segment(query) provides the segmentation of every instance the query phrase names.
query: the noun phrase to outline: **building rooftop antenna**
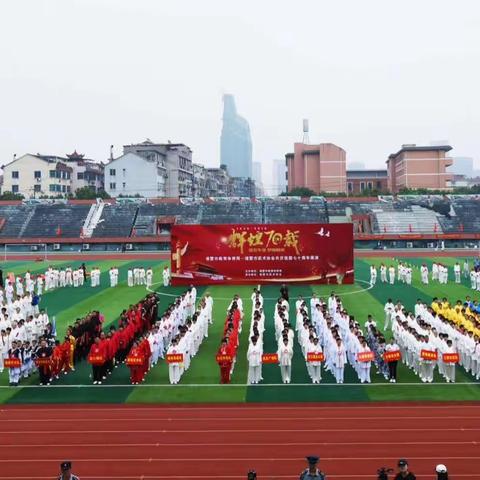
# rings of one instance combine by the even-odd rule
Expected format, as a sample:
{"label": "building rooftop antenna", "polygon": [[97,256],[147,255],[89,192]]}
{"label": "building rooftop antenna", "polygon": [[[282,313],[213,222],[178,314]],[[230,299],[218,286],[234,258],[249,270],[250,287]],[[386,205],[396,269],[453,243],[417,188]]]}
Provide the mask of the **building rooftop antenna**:
{"label": "building rooftop antenna", "polygon": [[309,136],[309,120],[307,119],[303,119],[303,144],[308,144],[310,143]]}

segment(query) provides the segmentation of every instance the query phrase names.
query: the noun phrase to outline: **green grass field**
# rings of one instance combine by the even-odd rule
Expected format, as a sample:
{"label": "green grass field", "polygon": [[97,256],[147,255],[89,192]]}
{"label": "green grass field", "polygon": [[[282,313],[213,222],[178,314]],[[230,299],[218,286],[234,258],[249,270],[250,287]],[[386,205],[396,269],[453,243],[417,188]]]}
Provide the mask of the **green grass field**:
{"label": "green grass field", "polygon": [[[145,384],[135,387],[128,385],[129,369],[121,365],[102,386],[89,385],[90,368],[85,362],[78,365],[75,372],[61,378],[53,387],[36,387],[37,377],[29,378],[16,388],[8,387],[8,375],[4,372],[0,377],[0,403],[91,402],[287,402],[352,401],[365,401],[480,400],[480,384],[457,367],[457,384],[447,384],[438,376],[435,384],[423,384],[410,370],[400,366],[398,384],[390,384],[372,370],[372,385],[360,385],[352,369],[347,365],[344,385],[335,385],[332,374],[324,372],[321,385],[311,385],[299,345],[295,339],[291,385],[281,385],[279,366],[266,364],[263,369],[264,383],[253,386],[246,385],[247,371],[246,351],[248,342],[251,286],[227,287],[216,286],[208,289],[214,299],[214,325],[210,327],[209,336],[202,344],[188,371],[183,375],[180,385],[172,386],[168,384],[168,366],[162,361],[149,372]],[[94,289],[87,285],[76,289],[61,289],[44,294],[41,306],[47,309],[50,316],[56,315],[58,335],[63,334],[67,325],[92,309],[98,309],[105,315],[107,324],[116,321],[122,309],[142,298],[146,292],[144,287],[127,288],[126,283],[126,271],[131,266],[140,264],[153,267],[155,287],[161,297],[160,311],[184,288],[161,287],[161,272],[164,262],[151,260],[127,261],[108,260],[97,262],[87,262],[87,269],[97,264],[102,272],[102,287]],[[468,281],[462,279],[462,285],[420,285],[418,267],[424,262],[430,265],[436,259],[410,258],[402,259],[415,266],[413,286],[397,284],[392,287],[379,284],[372,288],[368,286],[369,264],[395,263],[402,258],[363,258],[355,260],[356,281],[354,285],[334,286],[296,286],[290,288],[290,296],[294,301],[299,293],[308,298],[314,291],[321,296],[328,296],[332,290],[340,295],[347,310],[363,325],[368,314],[372,314],[379,325],[383,324],[383,306],[387,298],[400,299],[407,309],[411,309],[418,298],[430,302],[434,296],[445,296],[454,301],[472,294]],[[237,362],[231,385],[219,385],[219,372],[215,360],[227,306],[235,292],[244,298],[245,322],[241,336]],[[266,330],[264,334],[264,352],[275,351],[273,310],[278,292],[278,287],[268,286],[261,289],[265,300]],[[46,263],[12,262],[2,264],[3,271],[19,273],[44,271]],[[113,289],[109,288],[107,271],[113,264],[120,268],[120,285]],[[55,261],[50,263],[58,265],[75,265],[80,262]],[[442,258],[443,262],[453,266],[457,258]],[[199,298],[206,288],[198,288]]]}

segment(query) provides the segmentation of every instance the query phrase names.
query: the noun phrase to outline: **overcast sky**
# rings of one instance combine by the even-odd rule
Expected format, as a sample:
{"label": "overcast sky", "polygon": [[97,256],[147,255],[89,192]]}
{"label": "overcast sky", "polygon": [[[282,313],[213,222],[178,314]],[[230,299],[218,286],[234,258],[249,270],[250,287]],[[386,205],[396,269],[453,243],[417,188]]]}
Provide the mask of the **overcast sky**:
{"label": "overcast sky", "polygon": [[63,155],[76,149],[94,159],[106,160],[112,143],[118,156],[123,144],[145,140],[184,142],[194,150],[194,161],[211,166],[218,166],[222,108],[221,95],[226,92],[235,94],[238,110],[250,123],[254,148],[254,161],[262,161],[265,184],[271,183],[267,175],[273,158],[282,158],[302,136],[302,118],[310,118],[310,142],[333,142],[347,150],[347,162],[363,162],[369,167],[383,167],[387,155],[406,143],[428,144],[432,140],[447,139],[454,148],[453,155],[474,156],[477,169],[480,165],[480,1],[406,0],[399,2],[383,0],[241,0],[172,0],[1,0],[0,9],[0,161],[7,164],[14,154],[38,152]]}

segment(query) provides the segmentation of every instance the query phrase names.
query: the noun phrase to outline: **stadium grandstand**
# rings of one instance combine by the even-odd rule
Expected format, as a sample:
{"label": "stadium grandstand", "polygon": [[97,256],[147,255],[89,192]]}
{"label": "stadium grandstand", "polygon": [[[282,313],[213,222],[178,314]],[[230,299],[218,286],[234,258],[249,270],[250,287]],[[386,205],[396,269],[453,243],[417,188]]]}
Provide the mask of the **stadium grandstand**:
{"label": "stadium grandstand", "polygon": [[128,199],[103,201],[47,200],[0,202],[0,243],[4,248],[28,251],[30,245],[44,244],[48,250],[78,250],[80,243],[82,250],[121,250],[167,250],[169,246],[171,225],[176,224],[234,224],[239,222],[252,224],[295,223],[353,223],[356,248],[424,248],[436,246],[441,241],[446,248],[474,248],[480,237],[480,197],[472,195],[427,196],[387,196],[356,198],[293,197],[233,198]]}

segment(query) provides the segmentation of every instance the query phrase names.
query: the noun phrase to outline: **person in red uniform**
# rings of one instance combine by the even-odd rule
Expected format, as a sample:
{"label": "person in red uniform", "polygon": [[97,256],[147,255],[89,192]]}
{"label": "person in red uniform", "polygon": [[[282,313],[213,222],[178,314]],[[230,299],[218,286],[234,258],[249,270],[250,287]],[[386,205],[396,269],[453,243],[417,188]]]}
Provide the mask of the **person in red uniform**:
{"label": "person in red uniform", "polygon": [[[97,336],[94,341],[90,349],[89,355],[100,356],[105,358],[105,354],[101,342],[100,337]],[[102,384],[103,377],[102,379],[103,364],[97,365],[92,364],[92,368],[93,384]]]}
{"label": "person in red uniform", "polygon": [[143,352],[139,345],[138,341],[134,341],[131,349],[129,353],[128,352],[128,357],[140,358],[141,364],[137,365],[129,365],[130,371],[130,379],[132,385],[138,385],[142,381],[143,375],[143,367],[144,361]]}
{"label": "person in red uniform", "polygon": [[145,376],[149,369],[151,352],[150,344],[149,344],[147,336],[144,336],[141,341],[140,346],[144,360],[143,366],[142,371],[143,369],[142,381],[144,381]]}
{"label": "person in red uniform", "polygon": [[59,379],[59,374],[61,373],[63,366],[63,349],[61,344],[59,340],[56,340],[51,359],[51,381],[54,379]]}
{"label": "person in red uniform", "polygon": [[[220,383],[225,384],[230,383],[230,375],[232,364],[232,360],[224,360],[219,362],[220,372]],[[218,351],[218,355],[231,355],[231,349],[228,344],[227,339],[223,337],[221,345]]]}

